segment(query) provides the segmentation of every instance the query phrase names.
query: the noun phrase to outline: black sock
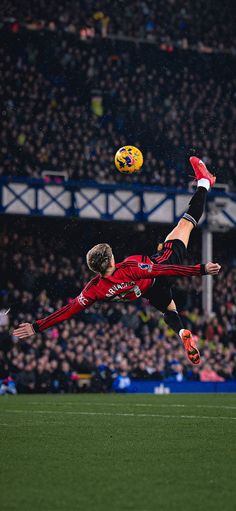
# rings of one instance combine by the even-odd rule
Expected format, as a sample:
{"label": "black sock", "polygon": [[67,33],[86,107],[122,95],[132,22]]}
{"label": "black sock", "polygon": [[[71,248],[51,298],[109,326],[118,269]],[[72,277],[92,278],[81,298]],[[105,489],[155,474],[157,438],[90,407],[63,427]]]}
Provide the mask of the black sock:
{"label": "black sock", "polygon": [[164,314],[164,319],[168,326],[170,326],[179,336],[179,331],[184,328],[182,321],[177,311],[171,311],[167,310]]}
{"label": "black sock", "polygon": [[200,185],[192,198],[189,203],[189,207],[185,214],[182,216],[187,220],[188,220],[193,223],[194,226],[196,226],[202,215],[205,207],[207,194],[207,189],[201,186]]}

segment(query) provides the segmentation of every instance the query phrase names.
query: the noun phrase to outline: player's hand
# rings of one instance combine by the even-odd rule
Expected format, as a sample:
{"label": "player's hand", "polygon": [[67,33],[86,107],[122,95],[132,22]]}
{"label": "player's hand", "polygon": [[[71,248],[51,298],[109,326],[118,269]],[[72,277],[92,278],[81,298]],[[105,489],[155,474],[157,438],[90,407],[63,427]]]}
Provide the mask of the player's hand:
{"label": "player's hand", "polygon": [[13,335],[22,339],[26,338],[35,334],[34,328],[33,328],[32,324],[28,323],[23,323],[21,324],[20,324],[18,328],[17,328],[13,331]]}
{"label": "player's hand", "polygon": [[217,275],[220,271],[221,267],[218,263],[214,263],[210,262],[205,265],[205,270],[207,274],[212,275]]}

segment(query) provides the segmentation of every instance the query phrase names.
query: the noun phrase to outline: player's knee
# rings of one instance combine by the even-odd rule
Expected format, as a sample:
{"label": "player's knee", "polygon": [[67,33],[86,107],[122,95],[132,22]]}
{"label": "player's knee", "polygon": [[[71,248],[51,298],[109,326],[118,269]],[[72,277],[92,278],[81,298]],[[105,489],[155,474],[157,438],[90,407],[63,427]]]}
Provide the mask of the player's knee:
{"label": "player's knee", "polygon": [[177,310],[176,305],[173,299],[172,299],[170,303],[167,308],[167,311],[175,311]]}

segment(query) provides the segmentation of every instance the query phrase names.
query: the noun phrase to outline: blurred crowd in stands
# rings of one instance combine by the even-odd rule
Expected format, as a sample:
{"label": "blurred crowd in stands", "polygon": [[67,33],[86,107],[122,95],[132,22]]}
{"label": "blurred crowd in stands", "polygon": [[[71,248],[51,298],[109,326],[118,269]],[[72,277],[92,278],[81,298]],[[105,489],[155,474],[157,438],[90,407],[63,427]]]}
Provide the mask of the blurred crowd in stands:
{"label": "blurred crowd in stands", "polygon": [[191,0],[186,1],[180,0],[132,0],[128,2],[123,0],[60,0],[22,1],[20,7],[17,0],[3,1],[2,12],[2,18],[11,22],[15,31],[18,31],[21,25],[27,26],[31,30],[40,30],[47,29],[53,31],[63,31],[88,37],[105,37],[110,36],[141,39],[160,44],[175,44],[185,49],[192,45],[201,51],[224,50],[235,48],[236,41],[233,16],[234,4],[233,0],[225,0],[224,5],[220,0],[210,1],[198,0],[198,2]]}
{"label": "blurred crowd in stands", "polygon": [[[205,317],[201,309],[201,278],[179,279],[175,292],[184,305],[181,307],[184,324],[199,336],[199,343],[202,359],[201,366],[192,366],[187,359],[181,342],[165,324],[162,315],[143,300],[128,304],[96,304],[72,319],[30,339],[20,342],[9,333],[10,328],[22,322],[31,321],[47,315],[78,294],[90,276],[82,258],[73,251],[68,253],[68,245],[55,250],[55,242],[53,238],[44,243],[41,236],[37,238],[15,232],[11,234],[4,234],[0,241],[0,253],[3,279],[1,283],[0,346],[0,378],[4,392],[9,386],[9,392],[61,392],[76,392],[83,389],[83,382],[89,381],[91,391],[125,390],[131,379],[152,379],[166,382],[175,381],[228,381],[236,379],[236,307],[234,298],[236,291],[236,270],[235,261],[227,265],[223,263],[223,271],[214,281],[214,316],[210,318]],[[11,310],[8,315],[3,314],[10,306]]]}
{"label": "blurred crowd in stands", "polygon": [[[236,177],[234,165],[236,144],[234,135],[235,129],[235,62],[231,56],[228,61],[220,57],[187,55],[181,51],[174,55],[150,49],[132,48],[100,44],[76,43],[69,38],[57,39],[48,36],[40,39],[37,33],[32,37],[18,40],[13,34],[0,50],[0,101],[2,105],[0,163],[0,175],[15,176],[42,177],[42,171],[63,171],[68,178],[108,182],[155,184],[161,186],[184,187],[189,181],[187,161],[190,154],[200,155],[217,174],[219,182],[226,182],[231,188],[236,186]],[[134,176],[123,176],[114,168],[114,155],[117,149],[128,143],[139,146],[143,150],[145,163],[142,171]]]}
{"label": "blurred crowd in stands", "polygon": [[[231,191],[236,188],[235,157],[235,36],[232,0],[210,2],[200,1],[162,0],[158,1],[60,0],[21,2],[11,1],[1,4],[0,41],[0,87],[1,121],[0,176],[38,178],[51,171],[64,173],[66,179],[87,180],[105,183],[136,183],[183,188],[188,184],[188,155],[197,154],[217,173],[218,181],[227,183]],[[0,287],[0,392],[76,392],[89,382],[91,391],[125,389],[131,379],[154,379],[162,381],[226,381],[236,379],[236,305],[236,262],[227,260],[219,277],[214,280],[214,317],[206,318],[201,308],[201,279],[178,280],[176,292],[185,325],[198,335],[202,361],[199,367],[191,366],[179,341],[165,325],[162,315],[143,301],[132,304],[103,304],[93,306],[65,324],[56,326],[31,340],[20,342],[9,333],[9,328],[22,322],[45,316],[77,295],[90,276],[77,249],[70,250],[70,243],[63,243],[63,233],[59,243],[51,236],[45,237],[36,231],[32,235],[11,225],[1,234],[0,247],[2,277]],[[127,143],[140,147],[144,154],[144,168],[138,175],[124,177],[115,170],[113,161],[116,150]],[[85,243],[80,237],[79,246],[87,247],[92,225],[91,221]],[[127,42],[124,38],[137,38],[135,42]],[[152,44],[141,44],[137,39],[142,39]]]}

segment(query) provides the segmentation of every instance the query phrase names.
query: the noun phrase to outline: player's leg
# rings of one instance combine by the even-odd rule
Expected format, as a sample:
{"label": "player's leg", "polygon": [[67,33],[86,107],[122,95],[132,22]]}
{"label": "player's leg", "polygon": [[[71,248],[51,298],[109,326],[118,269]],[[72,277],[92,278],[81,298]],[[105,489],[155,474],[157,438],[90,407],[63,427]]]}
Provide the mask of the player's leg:
{"label": "player's leg", "polygon": [[[148,291],[145,296],[148,300],[150,304],[163,313],[165,322],[181,339],[183,343],[188,357],[190,361],[194,364],[198,364],[200,361],[200,354],[195,345],[193,341],[192,335],[189,330],[185,330],[183,325],[182,320],[178,313],[176,305],[172,297],[172,291],[170,286],[166,277],[160,277],[156,279],[154,284]],[[170,257],[176,257],[176,253]]]}
{"label": "player's leg", "polygon": [[182,241],[187,249],[191,231],[192,233],[193,228],[197,226],[197,224],[201,217],[203,213],[205,206],[207,194],[207,189],[202,186],[198,186],[197,190],[191,200],[189,206],[187,210],[174,228],[167,236],[165,241],[175,240],[178,239]]}
{"label": "player's leg", "polygon": [[197,190],[194,195],[190,201],[189,206],[187,210],[182,217],[175,228],[168,234],[165,241],[175,240],[177,239],[182,241],[187,249],[191,232],[197,225],[204,211],[207,197],[207,193],[210,187],[214,185],[216,179],[207,169],[204,163],[200,159],[195,157],[191,157],[190,160],[192,166],[194,170],[197,182]]}
{"label": "player's leg", "polygon": [[[189,203],[189,207],[175,228],[170,232],[162,246],[158,246],[158,253],[153,255],[151,258],[155,263],[164,264],[182,264],[187,254],[186,250],[192,229],[196,226],[201,217],[205,207],[207,193],[210,188],[215,182],[215,177],[209,173],[204,163],[196,157],[191,157],[190,160],[194,170],[197,182],[197,190]],[[172,298],[171,285],[171,279],[163,277],[157,279],[154,285],[147,291],[146,296],[150,303],[164,314],[164,318],[167,324],[180,336],[185,347],[186,352],[189,359],[192,363],[197,364],[200,362],[200,354],[196,346],[190,330],[185,330],[181,319],[177,311],[175,303]]]}
{"label": "player's leg", "polygon": [[191,232],[193,230],[194,226],[190,221],[186,220],[183,218],[181,218],[177,225],[174,228],[167,236],[165,240],[166,241],[176,240],[177,239],[183,242],[186,248],[187,248],[188,245]]}
{"label": "player's leg", "polygon": [[183,326],[182,320],[178,313],[174,300],[172,299],[165,312],[164,313],[164,319],[167,325],[171,327],[174,332],[180,337],[184,345],[186,353],[190,361],[194,364],[199,364],[200,360],[200,353],[195,344],[191,331],[184,329],[184,324]]}

